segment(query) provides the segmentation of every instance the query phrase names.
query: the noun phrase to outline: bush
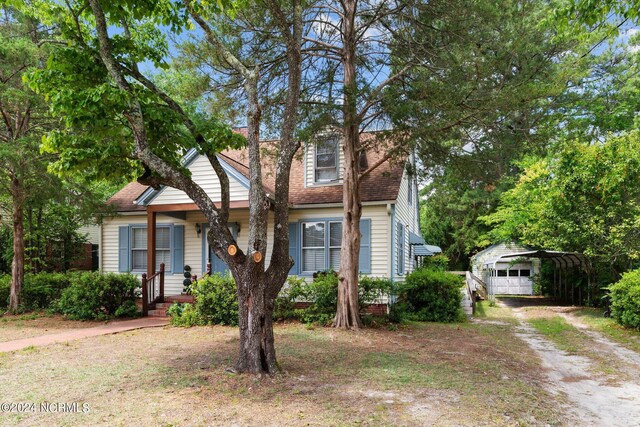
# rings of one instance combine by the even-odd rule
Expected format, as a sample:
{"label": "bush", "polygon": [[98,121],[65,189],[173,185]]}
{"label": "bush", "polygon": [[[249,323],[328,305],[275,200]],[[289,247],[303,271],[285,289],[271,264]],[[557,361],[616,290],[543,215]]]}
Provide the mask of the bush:
{"label": "bush", "polygon": [[[314,323],[322,325],[326,325],[332,322],[336,312],[337,305],[338,277],[333,271],[318,274],[314,281],[308,283],[301,277],[289,277],[287,286],[281,291],[276,302],[276,308],[274,312],[274,318],[278,320],[289,319],[296,319],[306,323]],[[359,279],[359,305],[361,312],[370,303],[390,292],[391,288],[391,280],[383,278],[374,278],[362,275]],[[295,301],[309,303],[307,308],[295,309]]]}
{"label": "bush", "polygon": [[189,326],[213,324],[229,325],[238,326],[238,306],[236,288],[233,278],[229,275],[224,276],[216,273],[216,274],[203,278],[191,284],[191,290],[192,294],[195,298],[195,304],[173,304],[167,312],[171,317],[171,323],[177,326]]}
{"label": "bush", "polygon": [[[26,274],[24,280],[21,296],[21,310],[26,311],[49,308],[52,304],[61,297],[63,290],[69,286],[73,276],[78,273],[43,273],[34,274]],[[11,279],[11,275],[5,275],[0,277],[0,307],[4,308],[8,307],[10,293]]]}
{"label": "bush", "polygon": [[422,268],[441,271],[447,271],[449,264],[449,259],[446,255],[442,254],[439,254],[428,257],[423,257],[422,264]]}
{"label": "bush", "polygon": [[194,305],[187,303],[182,304],[178,303],[174,303],[166,310],[171,319],[171,324],[175,326],[190,327],[204,324],[204,320],[199,315]]}
{"label": "bush", "polygon": [[621,279],[613,285],[609,286],[611,307],[611,316],[621,325],[628,328],[634,328],[640,330],[640,268],[623,274]]}
{"label": "bush", "polygon": [[407,276],[405,282],[398,285],[398,300],[391,308],[390,318],[395,321],[408,320],[450,322],[460,320],[463,279],[456,275],[432,269],[418,269]]}
{"label": "bush", "polygon": [[80,320],[97,319],[106,319],[112,317],[132,317],[137,315],[137,308],[135,304],[135,299],[139,294],[140,282],[136,276],[129,274],[118,274],[112,273],[102,274],[95,272],[88,272],[70,275],[71,281],[70,286],[63,290],[59,301],[53,306],[54,310],[72,319]]}

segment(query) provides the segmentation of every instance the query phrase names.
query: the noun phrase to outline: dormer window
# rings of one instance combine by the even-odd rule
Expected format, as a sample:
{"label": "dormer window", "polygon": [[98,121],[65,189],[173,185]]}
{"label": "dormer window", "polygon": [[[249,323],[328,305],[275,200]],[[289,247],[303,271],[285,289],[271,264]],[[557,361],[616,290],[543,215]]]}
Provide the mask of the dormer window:
{"label": "dormer window", "polygon": [[338,139],[329,138],[320,142],[317,142],[315,146],[315,182],[328,182],[338,180]]}

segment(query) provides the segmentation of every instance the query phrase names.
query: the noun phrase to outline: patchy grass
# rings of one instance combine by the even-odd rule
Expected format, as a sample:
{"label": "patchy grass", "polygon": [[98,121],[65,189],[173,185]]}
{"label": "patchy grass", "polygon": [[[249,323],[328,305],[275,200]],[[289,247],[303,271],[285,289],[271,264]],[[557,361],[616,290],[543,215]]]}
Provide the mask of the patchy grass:
{"label": "patchy grass", "polygon": [[479,319],[503,322],[512,324],[516,324],[519,322],[514,317],[511,310],[507,307],[495,304],[493,306],[489,300],[484,300],[476,303],[476,308],[475,317]]}
{"label": "patchy grass", "polygon": [[381,329],[347,332],[324,328],[309,330],[298,324],[277,325],[275,331],[278,356],[283,372],[273,378],[228,374],[224,369],[233,364],[238,348],[238,329],[228,327],[156,328],[98,337],[2,355],[0,359],[0,394],[5,402],[81,402],[90,404],[90,412],[75,414],[3,414],[2,424],[51,425],[209,425],[213,424],[266,425],[402,425],[553,424],[566,423],[559,398],[544,390],[539,362],[532,351],[514,335],[512,326],[499,324],[428,324],[416,323],[391,331]]}
{"label": "patchy grass", "polygon": [[614,341],[636,352],[640,353],[640,331],[633,330],[624,328],[616,323],[613,319],[603,317],[603,309],[591,308],[582,308],[571,312],[574,316],[591,329],[598,331]]}
{"label": "patchy grass", "polygon": [[538,317],[527,320],[536,330],[555,343],[558,348],[571,354],[578,354],[583,348],[585,343],[589,340],[581,334],[578,329],[571,325],[563,318],[559,316],[553,316],[549,317]]}
{"label": "patchy grass", "polygon": [[62,332],[66,330],[92,327],[100,324],[100,322],[84,321],[77,321],[65,320],[62,316],[56,315],[51,315],[44,312],[34,312],[18,315],[6,315],[0,316],[0,342],[8,341],[51,334]]}
{"label": "patchy grass", "polygon": [[552,342],[561,350],[573,355],[585,356],[592,361],[591,369],[594,373],[605,377],[608,383],[612,384],[628,380],[630,376],[626,365],[623,361],[611,356],[608,351],[579,329],[569,323],[562,317],[557,315],[553,312],[540,309],[527,310],[527,316],[538,316],[528,318],[528,322],[539,332]]}

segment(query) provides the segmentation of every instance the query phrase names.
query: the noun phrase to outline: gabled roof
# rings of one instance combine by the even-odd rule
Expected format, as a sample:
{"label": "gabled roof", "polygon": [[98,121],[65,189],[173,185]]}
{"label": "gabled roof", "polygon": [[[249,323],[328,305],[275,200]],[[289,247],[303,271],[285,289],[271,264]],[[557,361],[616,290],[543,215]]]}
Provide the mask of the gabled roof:
{"label": "gabled roof", "polygon": [[[305,164],[303,156],[296,155],[292,164],[290,179],[289,204],[294,205],[305,205],[342,203],[342,185],[309,186],[305,188]],[[404,170],[403,166],[404,162],[394,162],[386,161],[366,175],[361,182],[361,198],[362,202],[392,201],[397,199],[398,194]],[[141,202],[147,202],[153,198],[150,188],[136,182],[132,182],[126,186],[112,197],[108,203],[117,208],[119,212],[134,211],[143,211],[147,208],[142,203],[136,204],[137,200],[144,194],[145,198]],[[249,180],[248,154],[246,149],[240,150],[227,150],[219,153],[219,158],[245,179]],[[266,192],[273,196],[275,189],[275,168],[271,158],[263,155],[262,171],[264,188]],[[366,155],[368,165],[373,165],[384,157],[385,153],[381,151],[369,151]],[[185,159],[192,159],[193,152],[185,154]]]}
{"label": "gabled roof", "polygon": [[[289,203],[295,205],[342,203],[342,185],[305,186],[305,164],[303,159],[297,156],[292,163],[290,176]],[[386,161],[363,178],[360,184],[361,198],[362,202],[383,201],[389,201],[397,199],[404,168],[402,162],[393,163]],[[248,156],[246,150],[229,150],[221,153],[221,157],[246,177],[249,178]],[[272,161],[265,159],[262,165],[263,185],[272,196],[275,191],[275,169]],[[381,151],[370,151],[366,153],[368,165],[373,165],[384,157],[385,153]]]}

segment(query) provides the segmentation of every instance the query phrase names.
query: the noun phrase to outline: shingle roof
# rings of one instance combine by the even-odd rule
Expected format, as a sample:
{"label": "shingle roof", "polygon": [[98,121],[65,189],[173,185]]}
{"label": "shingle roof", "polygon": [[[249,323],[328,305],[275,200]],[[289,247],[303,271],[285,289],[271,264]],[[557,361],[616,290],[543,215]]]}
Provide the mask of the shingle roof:
{"label": "shingle roof", "polygon": [[145,211],[147,207],[134,204],[134,201],[149,187],[134,181],[128,184],[109,199],[107,204],[115,208],[120,212],[137,211]]}
{"label": "shingle roof", "polygon": [[[304,205],[342,203],[342,185],[332,185],[305,187],[305,173],[303,156],[296,155],[292,164],[290,179],[289,203],[293,205]],[[360,185],[362,202],[397,200],[398,193],[403,173],[403,162],[396,162],[386,161],[363,178]],[[145,210],[144,206],[138,206],[133,203],[148,187],[134,182],[126,186],[110,199],[109,203],[116,206],[119,211],[132,211]],[[219,154],[223,159],[245,177],[249,179],[248,157],[247,150],[227,150]],[[270,158],[263,156],[262,172],[264,189],[273,196],[275,187],[275,174],[274,165]],[[370,166],[381,160],[386,154],[382,151],[372,151],[366,152],[367,164]]]}
{"label": "shingle roof", "polygon": [[[305,179],[304,160],[296,156],[292,164],[290,178],[289,203],[295,205],[334,203],[342,203],[342,185],[332,185],[305,187]],[[393,163],[386,161],[363,178],[360,185],[361,189],[361,198],[362,202],[396,200],[403,172],[402,162]],[[224,159],[246,177],[249,178],[248,159],[246,150],[234,150],[221,153]],[[263,162],[263,185],[273,196],[275,185],[275,171],[272,162]],[[373,165],[384,157],[385,153],[381,151],[371,151],[366,154],[368,165]]]}

